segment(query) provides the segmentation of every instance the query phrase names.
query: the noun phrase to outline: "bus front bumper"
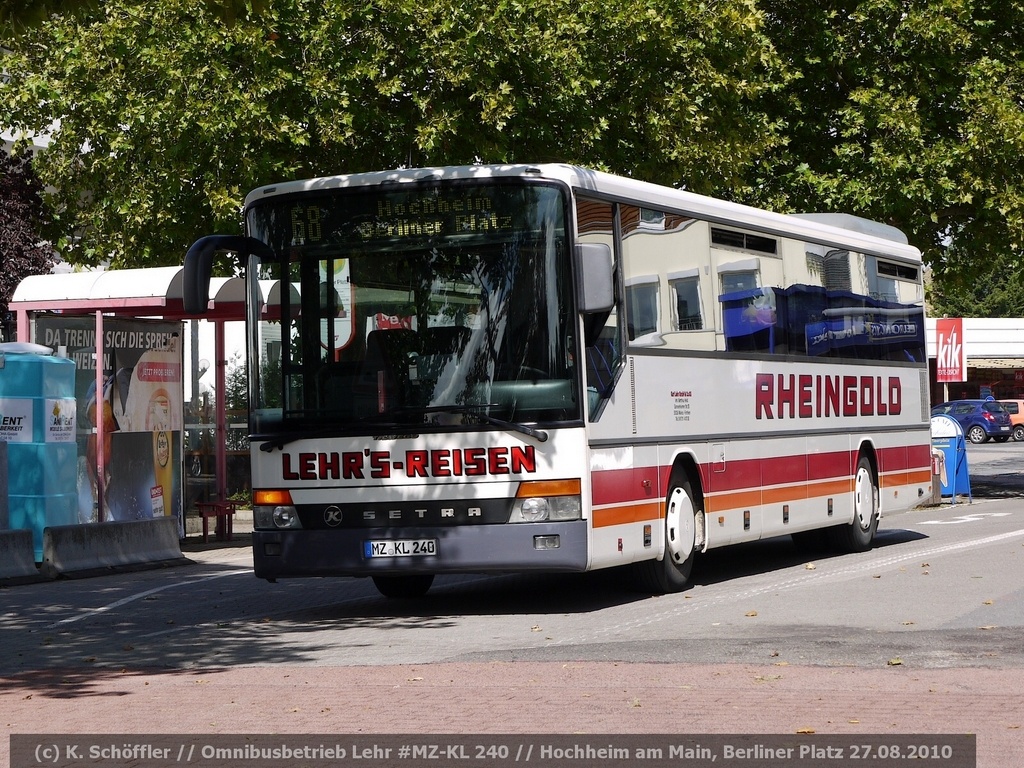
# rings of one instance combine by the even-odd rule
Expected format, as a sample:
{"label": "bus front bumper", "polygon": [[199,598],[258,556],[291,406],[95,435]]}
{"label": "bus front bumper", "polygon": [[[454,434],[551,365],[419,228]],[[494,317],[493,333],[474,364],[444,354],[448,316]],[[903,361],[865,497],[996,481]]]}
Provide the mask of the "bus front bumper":
{"label": "bus front bumper", "polygon": [[266,579],[309,576],[364,576],[421,573],[473,573],[526,571],[579,572],[588,568],[588,529],[586,521],[556,523],[528,523],[472,526],[294,530],[256,530],[252,533],[255,576]]}

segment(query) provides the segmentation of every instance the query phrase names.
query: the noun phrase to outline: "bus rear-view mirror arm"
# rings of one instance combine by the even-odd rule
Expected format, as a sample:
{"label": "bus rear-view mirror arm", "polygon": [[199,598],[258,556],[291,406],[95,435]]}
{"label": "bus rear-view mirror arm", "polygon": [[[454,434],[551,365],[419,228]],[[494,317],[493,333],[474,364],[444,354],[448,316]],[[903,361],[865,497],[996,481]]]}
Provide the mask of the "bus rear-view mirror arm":
{"label": "bus rear-view mirror arm", "polygon": [[234,235],[211,235],[199,239],[189,248],[185,256],[183,271],[183,306],[185,313],[193,315],[201,315],[206,313],[208,306],[210,285],[214,255],[219,252],[232,252],[238,254],[243,264],[251,253],[266,257],[273,257],[273,250],[263,242],[251,237]]}

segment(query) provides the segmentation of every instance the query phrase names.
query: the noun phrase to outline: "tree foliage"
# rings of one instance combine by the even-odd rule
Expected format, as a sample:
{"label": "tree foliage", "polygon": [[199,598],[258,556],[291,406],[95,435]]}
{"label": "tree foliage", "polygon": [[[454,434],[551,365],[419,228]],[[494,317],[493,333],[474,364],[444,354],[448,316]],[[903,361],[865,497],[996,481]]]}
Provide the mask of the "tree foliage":
{"label": "tree foliage", "polygon": [[1024,270],[1007,268],[1004,259],[978,260],[968,274],[961,273],[947,274],[941,282],[932,282],[928,291],[928,308],[931,315],[939,317],[972,317],[1017,318],[1024,317]]}
{"label": "tree foliage", "polygon": [[[6,0],[0,7],[0,40],[17,38],[25,32],[41,25],[54,16],[78,15],[96,10],[104,0]],[[232,21],[249,8],[263,9],[269,0],[203,0],[208,8],[217,12],[225,21]]]}
{"label": "tree foliage", "polygon": [[934,273],[937,300],[969,301],[975,285],[1021,272],[1024,237],[1024,0],[723,0],[707,3],[682,0],[503,0],[487,5],[435,0],[226,0],[43,0],[57,16],[26,27],[6,65],[13,78],[0,92],[18,129],[41,131],[60,120],[38,172],[56,191],[52,234],[72,261],[110,259],[116,267],[176,263],[195,236],[213,231],[237,231],[244,191],[261,184],[301,177],[392,167],[477,162],[574,162],[784,210],[844,211],[894,224],[922,249]]}
{"label": "tree foliage", "polygon": [[775,0],[767,17],[767,30],[779,52],[798,72],[779,99],[765,104],[770,116],[786,122],[786,143],[765,154],[752,189],[764,198],[803,210],[839,210],[863,215],[898,226],[924,251],[938,282],[952,291],[986,272],[993,261],[1000,261],[1004,274],[1019,271],[1024,238],[1024,127],[1021,94],[1024,83],[1024,2],[1015,0]]}
{"label": "tree foliage", "polygon": [[6,0],[0,7],[0,40],[10,40],[28,30],[43,24],[52,16],[60,14],[72,14],[82,11],[95,8],[99,0]]}
{"label": "tree foliage", "polygon": [[786,81],[786,72],[760,28],[762,18],[751,0],[728,0],[707,4],[676,0],[503,0],[493,4],[453,3],[449,0],[378,0],[372,4],[338,0],[268,0],[230,18],[197,0],[107,0],[96,10],[60,16],[23,34],[8,67],[13,79],[0,95],[11,105],[16,128],[41,132],[58,120],[39,171],[54,188],[54,229],[67,259],[90,263],[109,257],[114,267],[178,263],[191,240],[210,231],[238,231],[242,196],[251,186],[294,178],[402,166],[483,162],[573,161],[707,192],[734,187],[747,164],[773,147],[778,129],[755,104]]}
{"label": "tree foliage", "polygon": [[29,157],[16,158],[4,151],[0,151],[0,210],[0,316],[6,312],[8,304],[16,288],[25,276],[48,273],[56,260],[53,249],[41,236],[44,214],[42,198],[42,186],[34,171]]}

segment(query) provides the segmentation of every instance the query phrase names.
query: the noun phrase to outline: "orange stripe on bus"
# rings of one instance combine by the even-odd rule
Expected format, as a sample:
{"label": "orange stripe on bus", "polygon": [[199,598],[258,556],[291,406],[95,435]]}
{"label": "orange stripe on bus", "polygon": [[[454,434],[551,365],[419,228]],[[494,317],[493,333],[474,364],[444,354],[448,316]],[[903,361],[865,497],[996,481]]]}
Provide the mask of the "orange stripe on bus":
{"label": "orange stripe on bus", "polygon": [[593,524],[594,528],[657,520],[662,516],[663,501],[654,501],[635,505],[606,507],[593,510]]}
{"label": "orange stripe on bus", "polygon": [[706,513],[719,513],[736,509],[748,509],[767,504],[774,504],[801,501],[849,493],[853,488],[853,479],[842,479],[804,485],[720,494],[721,495],[709,494],[706,498],[705,509]]}
{"label": "orange stripe on bus", "polygon": [[930,486],[932,474],[930,470],[920,470],[916,471],[900,472],[883,475],[880,479],[880,484],[883,488],[887,488],[895,486],[904,486],[925,484]]}
{"label": "orange stripe on bus", "polygon": [[[811,484],[708,495],[705,500],[705,512],[719,514],[726,512],[768,505],[839,496],[853,492],[854,481],[851,477]],[[598,528],[660,519],[663,515],[663,501],[629,505],[618,505],[593,510],[593,527]],[[930,482],[930,470],[895,473],[883,476],[880,481],[883,487],[911,485]]]}

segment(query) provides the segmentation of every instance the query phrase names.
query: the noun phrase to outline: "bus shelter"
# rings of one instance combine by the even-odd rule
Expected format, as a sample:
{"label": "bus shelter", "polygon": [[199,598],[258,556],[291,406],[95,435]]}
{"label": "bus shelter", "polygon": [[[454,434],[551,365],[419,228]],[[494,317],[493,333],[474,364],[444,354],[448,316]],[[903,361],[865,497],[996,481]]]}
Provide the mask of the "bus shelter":
{"label": "bus shelter", "polygon": [[[112,398],[117,408],[128,406],[124,391],[127,377],[155,380],[177,368],[178,386],[156,390],[170,396],[166,411],[184,414],[183,322],[199,318],[183,311],[183,270],[180,266],[151,268],[84,272],[30,276],[21,281],[9,305],[17,320],[17,340],[52,347],[57,354],[69,354],[68,346],[61,341],[73,340],[75,362],[96,376],[89,389],[98,404],[113,387],[122,386],[120,400]],[[225,324],[246,319],[244,281],[240,278],[215,278],[211,286],[209,310],[201,319],[212,322],[214,333],[215,402],[214,429],[214,492],[218,501],[227,501],[226,341]],[[88,420],[93,427],[86,460],[98,523],[110,518],[112,458],[107,431],[117,428],[98,405]],[[180,513],[179,531],[184,535],[184,502],[183,433],[179,431],[173,469],[178,479],[178,511],[153,501],[152,516],[161,508],[165,514]],[[188,367],[192,385],[192,401],[196,400],[200,372],[197,346],[193,337]],[[131,369],[118,368],[118,357],[127,347],[136,350]],[[160,353],[176,354],[178,362],[160,363]],[[168,349],[167,336],[178,336],[176,352]],[[155,431],[150,450],[155,457],[158,450]],[[151,400],[145,418],[152,419],[154,407]],[[135,509],[130,513],[137,517],[150,510]],[[52,329],[71,329],[65,335]],[[148,351],[147,344],[159,347]],[[129,332],[124,327],[142,329]],[[154,464],[150,471],[159,475]]]}

